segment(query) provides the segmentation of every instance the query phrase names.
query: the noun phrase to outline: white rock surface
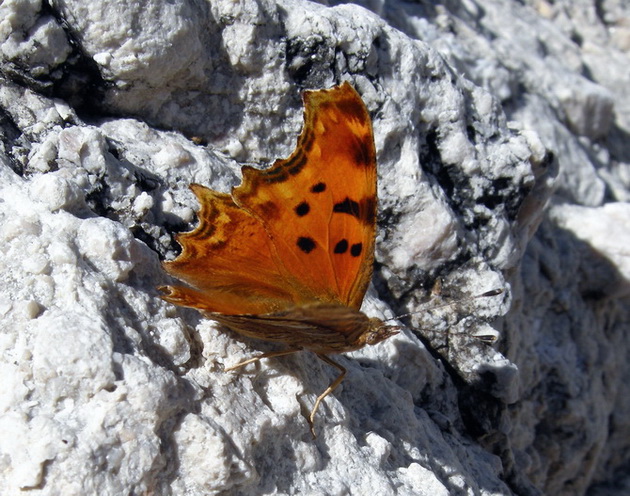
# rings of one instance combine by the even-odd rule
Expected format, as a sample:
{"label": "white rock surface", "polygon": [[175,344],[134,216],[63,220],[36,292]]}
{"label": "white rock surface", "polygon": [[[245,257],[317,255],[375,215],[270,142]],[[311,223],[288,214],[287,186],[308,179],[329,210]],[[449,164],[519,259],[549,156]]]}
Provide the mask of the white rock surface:
{"label": "white rock surface", "polygon": [[[629,286],[630,187],[629,8],[622,1],[465,1],[440,5],[397,1],[327,6],[297,0],[249,2],[75,1],[12,0],[0,4],[0,268],[3,285],[0,300],[0,494],[357,494],[443,495],[458,494],[625,494],[630,448]],[[291,152],[302,122],[300,91],[328,86],[351,80],[372,113],[379,161],[379,231],[374,282],[363,308],[370,315],[390,317],[409,311],[423,311],[403,320],[409,326],[388,341],[338,358],[349,372],[342,386],[326,399],[316,419],[317,440],[310,439],[306,417],[315,399],[337,372],[306,353],[267,361],[225,374],[223,368],[271,347],[224,332],[192,310],[178,309],[160,300],[154,287],[168,281],[158,261],[176,255],[172,234],[194,226],[197,205],[187,186],[194,181],[225,192],[239,181],[239,161],[263,164]],[[460,300],[496,287],[506,288],[502,296]]]}

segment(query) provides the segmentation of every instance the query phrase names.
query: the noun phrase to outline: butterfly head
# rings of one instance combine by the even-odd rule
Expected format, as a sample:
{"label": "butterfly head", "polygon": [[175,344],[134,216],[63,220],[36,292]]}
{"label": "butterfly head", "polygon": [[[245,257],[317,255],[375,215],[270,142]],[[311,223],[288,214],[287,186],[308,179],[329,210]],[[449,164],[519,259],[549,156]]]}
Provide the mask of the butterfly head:
{"label": "butterfly head", "polygon": [[364,344],[374,345],[390,337],[399,333],[399,330],[403,327],[395,325],[387,325],[381,320],[377,318],[370,318],[367,328],[363,335]]}

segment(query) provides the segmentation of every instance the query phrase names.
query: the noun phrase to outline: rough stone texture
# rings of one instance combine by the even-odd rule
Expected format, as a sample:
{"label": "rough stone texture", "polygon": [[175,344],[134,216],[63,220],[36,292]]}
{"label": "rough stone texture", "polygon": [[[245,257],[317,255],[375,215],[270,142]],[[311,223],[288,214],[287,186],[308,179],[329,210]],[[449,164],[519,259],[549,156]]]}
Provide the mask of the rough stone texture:
{"label": "rough stone texture", "polygon": [[[0,306],[0,494],[399,494],[403,495],[502,494],[625,494],[630,484],[630,369],[627,364],[630,285],[630,88],[630,9],[623,1],[509,1],[418,3],[394,1],[328,6],[299,1],[134,2],[5,0],[0,6],[0,264],[3,285]],[[167,282],[158,260],[176,255],[172,234],[194,226],[196,205],[187,185],[194,181],[226,192],[239,181],[238,162],[264,164],[291,151],[301,125],[301,90],[330,86],[349,79],[361,93],[373,117],[379,164],[379,228],[375,277],[363,309],[370,315],[389,317],[416,310],[401,335],[338,359],[350,371],[342,386],[326,399],[315,421],[319,437],[312,441],[305,418],[317,395],[336,373],[307,353],[267,361],[234,373],[222,369],[271,346],[242,340],[192,312],[160,301],[154,286]],[[465,299],[496,287],[506,288],[501,296]]]}

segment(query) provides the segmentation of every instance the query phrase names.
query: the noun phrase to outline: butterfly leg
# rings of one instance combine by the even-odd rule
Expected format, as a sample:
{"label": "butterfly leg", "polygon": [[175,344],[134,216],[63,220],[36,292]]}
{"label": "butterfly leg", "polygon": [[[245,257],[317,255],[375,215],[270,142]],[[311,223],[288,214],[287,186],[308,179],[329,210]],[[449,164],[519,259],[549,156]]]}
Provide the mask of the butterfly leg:
{"label": "butterfly leg", "polygon": [[339,386],[345,377],[347,370],[342,366],[331,359],[327,356],[319,353],[317,355],[321,360],[338,369],[341,373],[328,387],[323,393],[319,395],[311,412],[309,420],[310,429],[314,439],[316,438],[314,427],[314,418],[322,400]]}
{"label": "butterfly leg", "polygon": [[301,349],[290,349],[286,350],[265,353],[255,357],[238,363],[234,365],[224,369],[224,371],[231,371],[242,367],[251,363],[253,363],[265,358],[270,358],[283,356],[295,353],[301,351]]}

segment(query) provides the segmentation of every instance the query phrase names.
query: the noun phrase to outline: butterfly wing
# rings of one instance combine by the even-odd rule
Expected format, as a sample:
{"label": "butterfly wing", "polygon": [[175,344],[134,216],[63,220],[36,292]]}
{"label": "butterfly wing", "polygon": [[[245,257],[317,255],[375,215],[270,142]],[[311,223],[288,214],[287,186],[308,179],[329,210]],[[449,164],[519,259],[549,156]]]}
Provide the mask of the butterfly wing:
{"label": "butterfly wing", "polygon": [[243,183],[232,191],[236,202],[260,221],[272,241],[272,256],[284,276],[302,302],[316,300],[346,305],[356,309],[360,307],[372,274],[374,247],[376,204],[376,162],[372,128],[368,112],[356,91],[346,82],[339,86],[328,90],[304,92],[305,123],[296,148],[289,158],[276,161],[271,168],[263,170],[243,166]]}
{"label": "butterfly wing", "polygon": [[334,89],[305,92],[305,123],[295,151],[285,160],[278,160],[266,171],[243,166],[243,183],[233,190],[232,197],[198,185],[191,186],[201,205],[197,229],[177,236],[183,252],[173,261],[163,263],[167,272],[193,287],[163,286],[164,298],[173,303],[225,315],[265,314],[319,301],[359,308],[371,278],[374,249],[376,201],[376,162],[371,123],[366,109],[358,94],[347,82]]}
{"label": "butterfly wing", "polygon": [[207,311],[228,314],[255,314],[272,312],[284,308],[292,299],[291,293],[285,289],[286,283],[277,267],[271,254],[271,242],[260,222],[243,209],[236,205],[230,195],[219,193],[194,183],[191,188],[200,201],[201,209],[198,214],[199,224],[192,232],[180,234],[177,238],[182,247],[182,253],[174,260],[163,264],[167,272],[196,289],[168,286],[160,288],[165,293],[163,297],[170,302]]}

